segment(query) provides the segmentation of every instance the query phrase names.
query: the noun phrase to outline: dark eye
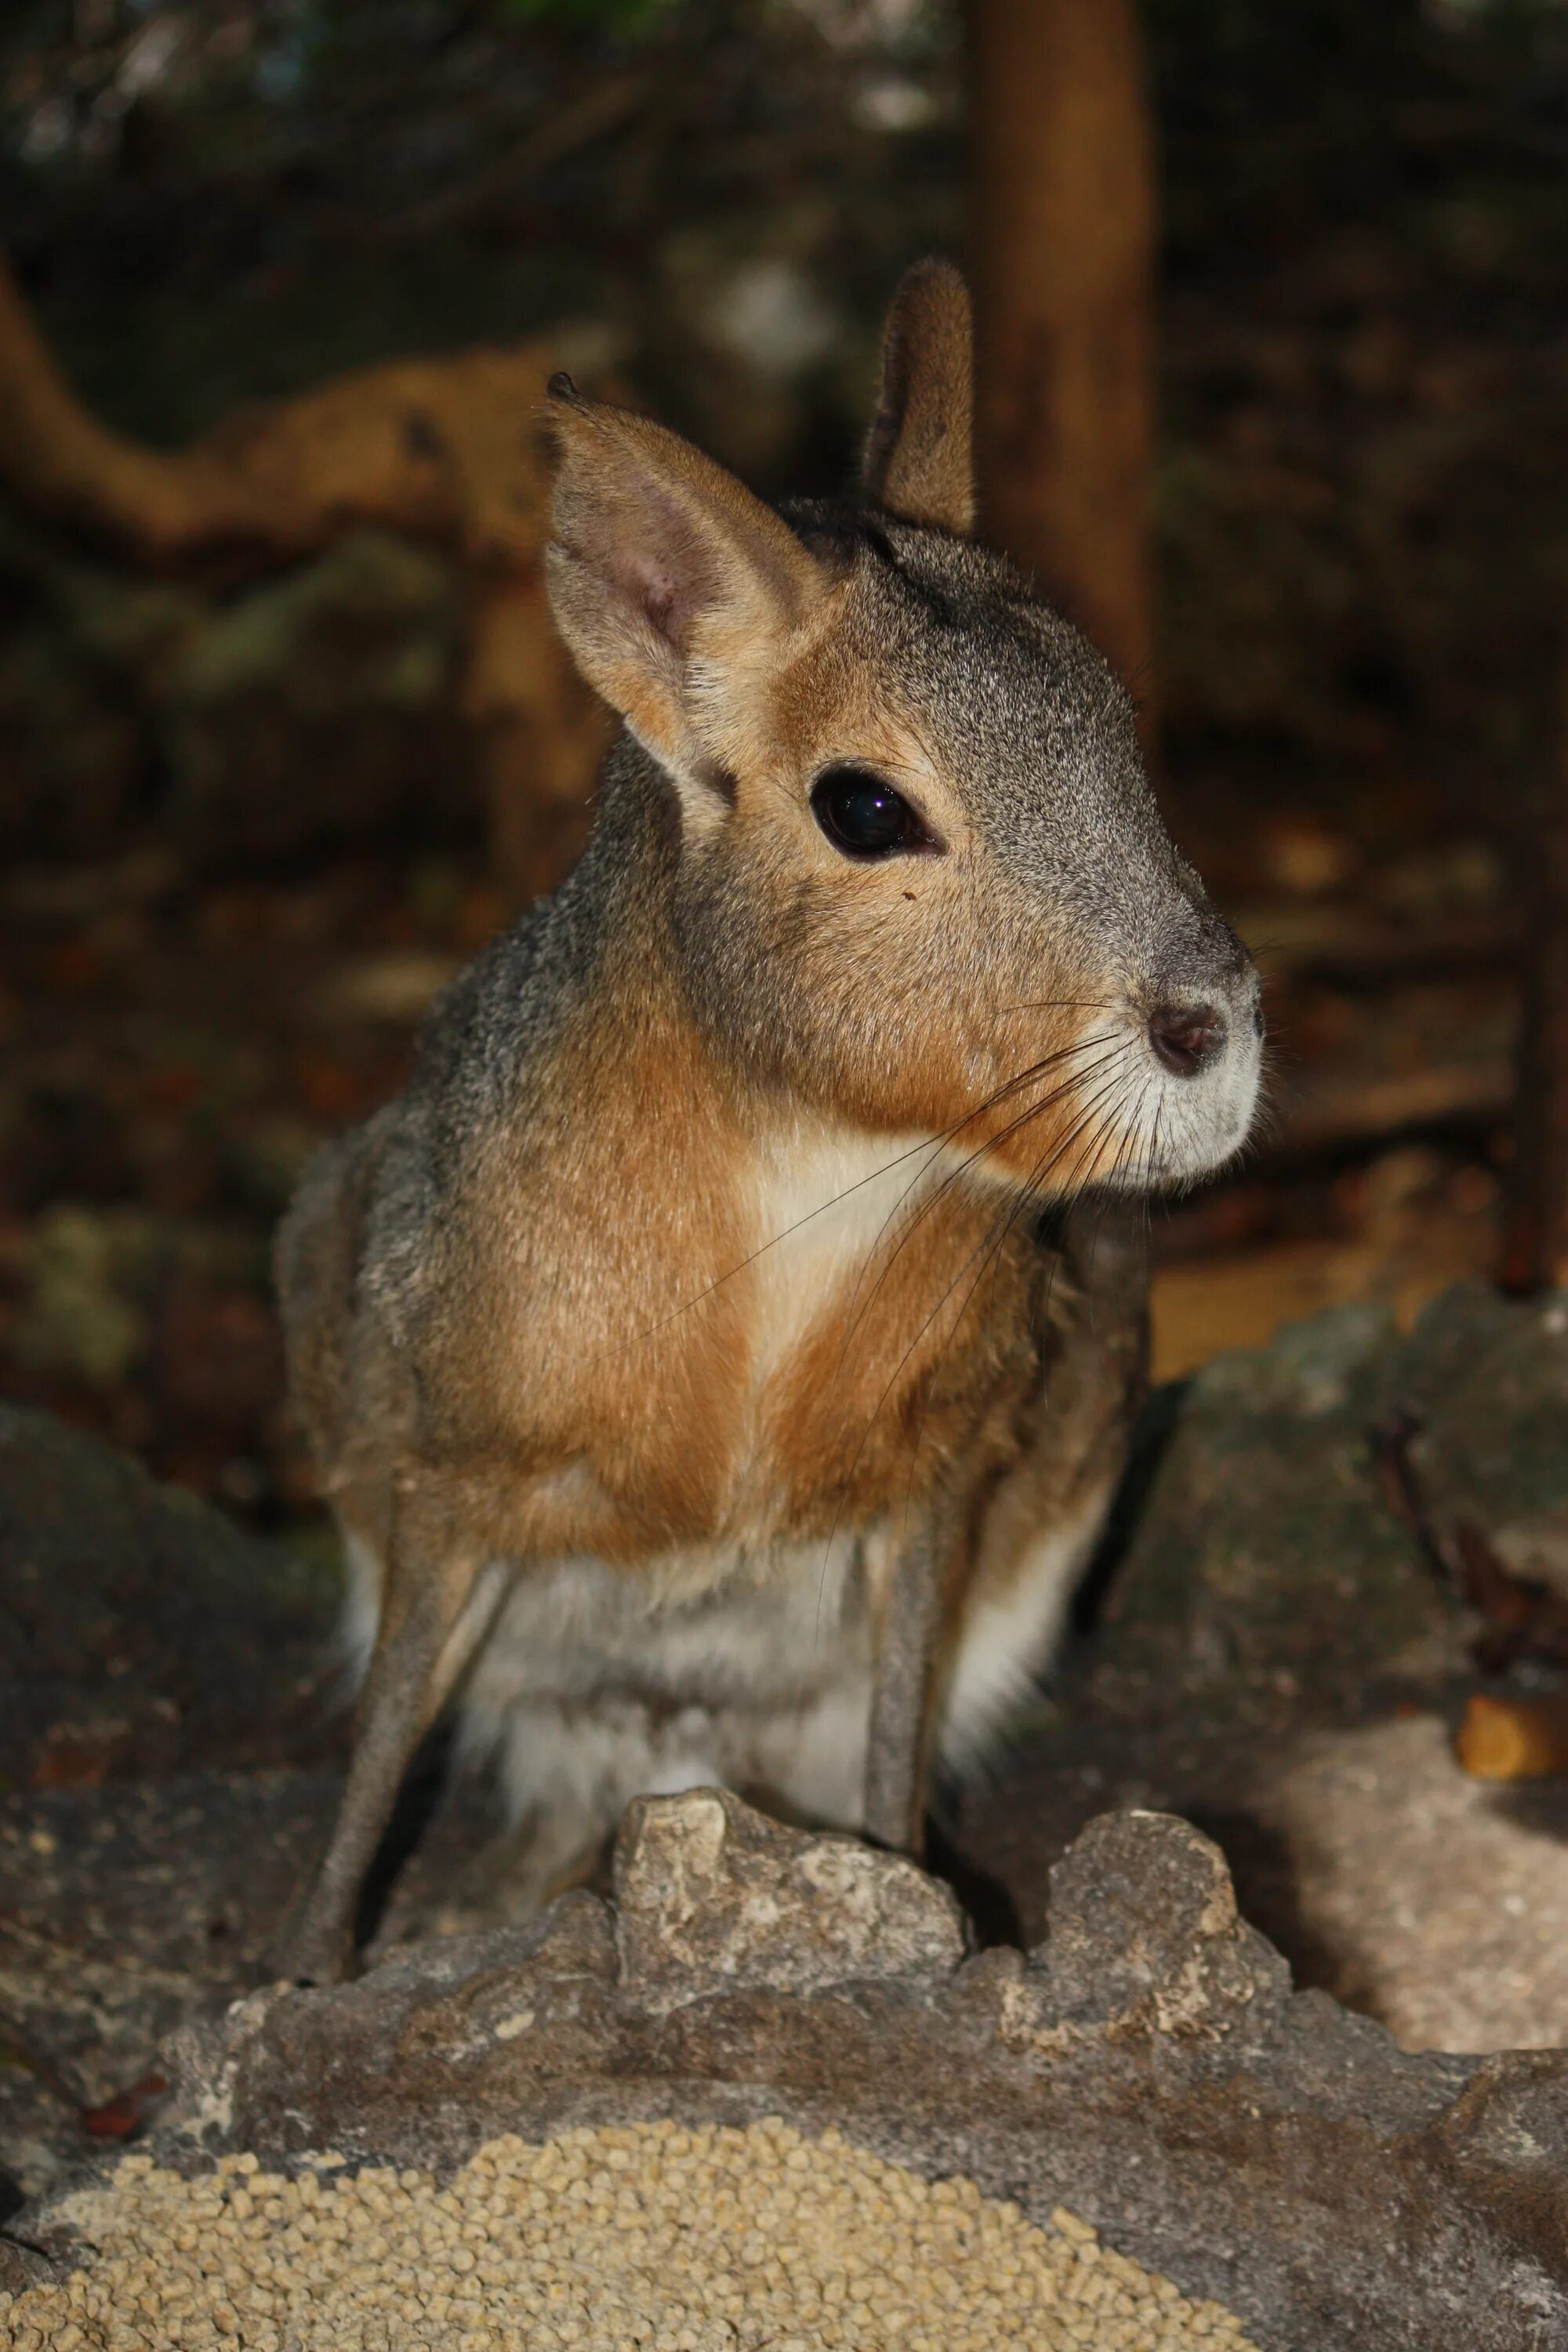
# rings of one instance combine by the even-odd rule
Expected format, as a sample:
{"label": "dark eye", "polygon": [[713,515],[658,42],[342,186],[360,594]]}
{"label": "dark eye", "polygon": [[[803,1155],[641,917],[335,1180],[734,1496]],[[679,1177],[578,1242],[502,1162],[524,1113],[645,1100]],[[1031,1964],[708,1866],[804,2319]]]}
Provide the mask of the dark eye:
{"label": "dark eye", "polygon": [[845,765],[826,769],[812,789],[811,804],[820,828],[843,854],[859,859],[878,859],[900,852],[929,850],[936,845],[913,808],[892,785],[871,770]]}

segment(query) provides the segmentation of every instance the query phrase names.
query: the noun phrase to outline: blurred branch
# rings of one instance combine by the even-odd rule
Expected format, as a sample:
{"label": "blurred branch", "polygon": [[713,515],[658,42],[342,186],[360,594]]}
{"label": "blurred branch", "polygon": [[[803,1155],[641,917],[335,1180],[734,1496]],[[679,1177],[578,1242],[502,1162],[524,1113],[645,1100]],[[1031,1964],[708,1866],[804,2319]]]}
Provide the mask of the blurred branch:
{"label": "blurred branch", "polygon": [[292,401],[236,411],[212,433],[180,452],[156,451],[110,432],[78,401],[44,343],[10,275],[0,264],[0,475],[24,505],[159,570],[234,572],[267,570],[326,544],[351,523],[373,523],[454,542],[472,556],[532,562],[540,549],[542,478],[525,425],[560,354],[542,343],[471,352],[439,360],[394,362],[350,373]]}
{"label": "blurred branch", "polygon": [[8,270],[0,264],[0,472],[25,504],[157,564],[177,563],[200,547],[225,541],[282,550],[310,543],[297,515],[266,501],[258,485],[243,478],[231,458],[204,448],[171,456],[125,440],[99,424],[75,397],[37,330]]}
{"label": "blurred branch", "polygon": [[581,829],[583,805],[602,747],[602,721],[555,636],[544,602],[541,569],[549,486],[530,422],[549,375],[568,355],[554,342],[469,351],[441,359],[394,362],[345,375],[294,401],[237,413],[184,451],[157,452],[112,434],[91,416],[65,382],[9,276],[0,265],[0,479],[26,507],[152,571],[192,577],[237,577],[274,569],[328,545],[348,529],[371,523],[451,547],[468,578],[468,655],[462,705],[479,743],[498,871],[518,897],[555,879]]}

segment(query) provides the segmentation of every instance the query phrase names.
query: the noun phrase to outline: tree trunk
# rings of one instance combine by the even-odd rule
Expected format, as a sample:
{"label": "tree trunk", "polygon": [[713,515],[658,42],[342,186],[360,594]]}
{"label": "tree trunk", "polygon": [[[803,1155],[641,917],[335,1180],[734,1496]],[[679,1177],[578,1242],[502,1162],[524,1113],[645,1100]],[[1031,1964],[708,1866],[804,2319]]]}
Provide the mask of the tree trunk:
{"label": "tree trunk", "polygon": [[1565,666],[1557,772],[1525,814],[1514,856],[1527,929],[1522,955],[1523,1004],[1516,1070],[1512,1160],[1506,1190],[1504,1234],[1499,1276],[1504,1289],[1525,1296],[1568,1282],[1568,669]]}
{"label": "tree trunk", "polygon": [[1135,0],[970,0],[973,162],[973,267],[978,314],[977,407],[983,510],[988,533],[1025,565],[1105,654],[1150,711],[1152,685],[1150,552],[1151,293],[1154,222],[1152,137]]}

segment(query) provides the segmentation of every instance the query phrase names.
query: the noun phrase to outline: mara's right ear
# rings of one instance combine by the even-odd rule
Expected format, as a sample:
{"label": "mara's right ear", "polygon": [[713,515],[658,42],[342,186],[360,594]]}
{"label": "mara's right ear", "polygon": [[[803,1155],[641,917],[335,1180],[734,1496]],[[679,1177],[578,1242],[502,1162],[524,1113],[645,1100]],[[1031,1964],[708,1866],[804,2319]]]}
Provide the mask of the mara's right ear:
{"label": "mara's right ear", "polygon": [[545,422],[557,460],[546,574],[553,615],[583,673],[675,781],[691,816],[709,823],[722,814],[722,772],[734,763],[736,709],[745,698],[730,690],[777,664],[823,586],[819,565],[788,526],[731,476],[681,438],[647,418],[583,396],[564,374],[551,380]]}
{"label": "mara's right ear", "polygon": [[877,502],[908,521],[934,524],[963,535],[973,526],[975,500],[973,453],[973,325],[969,296],[962,275],[951,264],[931,258],[912,265],[899,285],[885,329],[880,403],[868,441],[864,467],[865,487]]}

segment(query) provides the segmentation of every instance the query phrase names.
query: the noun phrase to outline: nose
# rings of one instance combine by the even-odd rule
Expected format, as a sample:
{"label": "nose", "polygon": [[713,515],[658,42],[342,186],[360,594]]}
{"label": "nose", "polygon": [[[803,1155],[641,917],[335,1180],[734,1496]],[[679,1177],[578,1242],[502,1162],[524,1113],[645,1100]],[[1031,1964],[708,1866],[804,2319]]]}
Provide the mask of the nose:
{"label": "nose", "polygon": [[1150,1039],[1156,1056],[1168,1070],[1180,1076],[1195,1077],[1224,1051],[1227,1034],[1226,1016],[1220,1009],[1207,1003],[1192,1005],[1160,1005],[1151,1012],[1148,1022]]}

